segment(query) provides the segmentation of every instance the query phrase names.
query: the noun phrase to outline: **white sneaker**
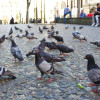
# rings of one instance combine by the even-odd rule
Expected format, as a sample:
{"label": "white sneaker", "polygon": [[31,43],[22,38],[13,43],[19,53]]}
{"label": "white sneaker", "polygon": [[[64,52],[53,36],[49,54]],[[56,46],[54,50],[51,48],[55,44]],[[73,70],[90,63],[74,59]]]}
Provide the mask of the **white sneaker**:
{"label": "white sneaker", "polygon": [[94,23],[90,26],[95,26],[95,23]]}
{"label": "white sneaker", "polygon": [[100,25],[98,24],[94,25],[97,27]]}

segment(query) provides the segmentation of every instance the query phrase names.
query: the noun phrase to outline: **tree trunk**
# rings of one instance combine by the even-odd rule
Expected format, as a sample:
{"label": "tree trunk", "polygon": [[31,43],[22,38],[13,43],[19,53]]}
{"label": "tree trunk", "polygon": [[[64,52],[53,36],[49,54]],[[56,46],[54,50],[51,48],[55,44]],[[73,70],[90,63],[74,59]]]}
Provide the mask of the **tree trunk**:
{"label": "tree trunk", "polygon": [[28,23],[29,19],[29,8],[31,1],[32,0],[27,0],[27,4],[26,15],[26,23]]}

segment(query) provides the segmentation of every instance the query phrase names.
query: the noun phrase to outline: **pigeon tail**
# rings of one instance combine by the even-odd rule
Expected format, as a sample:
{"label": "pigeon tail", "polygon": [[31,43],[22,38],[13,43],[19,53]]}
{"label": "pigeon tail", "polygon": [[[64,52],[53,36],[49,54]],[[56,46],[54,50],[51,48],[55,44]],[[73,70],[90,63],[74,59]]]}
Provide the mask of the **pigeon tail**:
{"label": "pigeon tail", "polygon": [[9,76],[11,79],[15,79],[17,78],[13,75],[9,75]]}

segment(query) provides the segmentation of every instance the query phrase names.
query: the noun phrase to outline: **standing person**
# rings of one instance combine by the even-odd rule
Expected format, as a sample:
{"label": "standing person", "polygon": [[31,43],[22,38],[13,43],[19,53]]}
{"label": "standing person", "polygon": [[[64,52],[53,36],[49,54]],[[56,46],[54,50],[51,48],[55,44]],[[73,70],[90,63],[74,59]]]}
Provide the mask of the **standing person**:
{"label": "standing person", "polygon": [[[92,26],[93,26],[97,26],[95,27],[99,26],[99,21],[98,17],[100,16],[97,15],[100,15],[100,3],[97,3],[97,11],[95,11],[94,16],[92,18]],[[96,20],[96,25],[95,24],[95,18]]]}
{"label": "standing person", "polygon": [[14,24],[14,18],[12,17],[10,21],[10,24]]}
{"label": "standing person", "polygon": [[70,16],[71,19],[71,12],[68,7],[68,4],[66,8],[64,8],[64,24],[65,22],[65,18],[68,13]]}
{"label": "standing person", "polygon": [[82,9],[81,12],[80,17],[84,18],[85,16],[86,18],[86,15]]}

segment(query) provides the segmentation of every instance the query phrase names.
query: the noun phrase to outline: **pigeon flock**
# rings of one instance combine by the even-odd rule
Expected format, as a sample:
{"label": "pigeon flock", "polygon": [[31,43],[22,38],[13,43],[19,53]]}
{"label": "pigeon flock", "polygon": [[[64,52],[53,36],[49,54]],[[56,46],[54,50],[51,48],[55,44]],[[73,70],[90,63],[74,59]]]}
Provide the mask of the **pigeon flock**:
{"label": "pigeon flock", "polygon": [[[27,31],[34,27],[30,26],[30,25],[27,26],[28,30],[23,30],[15,26],[10,28],[10,32],[9,30],[7,37],[6,35],[4,35],[1,37],[0,38],[0,46],[3,45],[3,41],[4,43],[7,39],[9,43],[10,42],[11,42],[11,46],[10,51],[13,58],[14,56],[14,60],[16,63],[17,59],[20,63],[21,62],[25,59],[24,58],[15,40],[15,38],[21,38],[19,39],[25,38],[29,40],[28,42],[29,42],[33,39],[37,39],[40,43],[37,47],[33,47],[33,49],[28,52],[27,51],[25,56],[28,57],[32,55],[36,56],[35,57],[35,64],[36,68],[40,71],[41,75],[42,76],[36,79],[42,79],[43,77],[43,75],[47,75],[49,79],[49,82],[52,82],[52,74],[59,74],[63,75],[63,71],[61,71],[55,68],[54,67],[53,65],[57,62],[65,61],[67,60],[63,57],[66,56],[71,56],[67,54],[69,53],[73,53],[74,55],[74,49],[67,46],[63,43],[65,42],[63,37],[60,35],[59,31],[55,31],[55,27],[52,25],[49,29],[47,26],[43,26],[43,28],[39,27],[39,30],[40,34],[43,34],[44,31],[47,31],[48,39],[54,39],[58,42],[48,41],[47,41],[45,37],[41,40],[38,40],[38,37],[35,37],[35,33],[33,32],[29,33],[31,32]],[[89,79],[94,83],[91,83],[92,86],[96,85],[97,89],[92,91],[98,93],[98,86],[100,83],[100,69],[99,67],[95,62],[94,58],[92,54],[87,54],[84,59],[86,59],[88,60],[87,67],[88,75]],[[16,76],[11,71],[6,68],[2,67],[0,67],[0,77],[8,76],[8,77],[12,79],[16,79]],[[74,30],[72,34],[73,39],[78,39],[80,42],[87,41],[87,38],[81,34],[81,33],[76,30],[76,27],[73,27],[73,31]],[[45,51],[46,46],[49,50],[58,50],[60,53],[58,55],[54,55],[50,53]],[[97,46],[99,50],[100,45],[100,41],[91,41],[90,43]],[[18,35],[14,36],[14,30],[21,32]],[[71,27],[67,26],[65,28],[66,30]],[[83,29],[85,27],[79,27],[79,29]],[[22,33],[23,31],[25,34]],[[62,57],[60,56],[61,54],[62,56]]]}

